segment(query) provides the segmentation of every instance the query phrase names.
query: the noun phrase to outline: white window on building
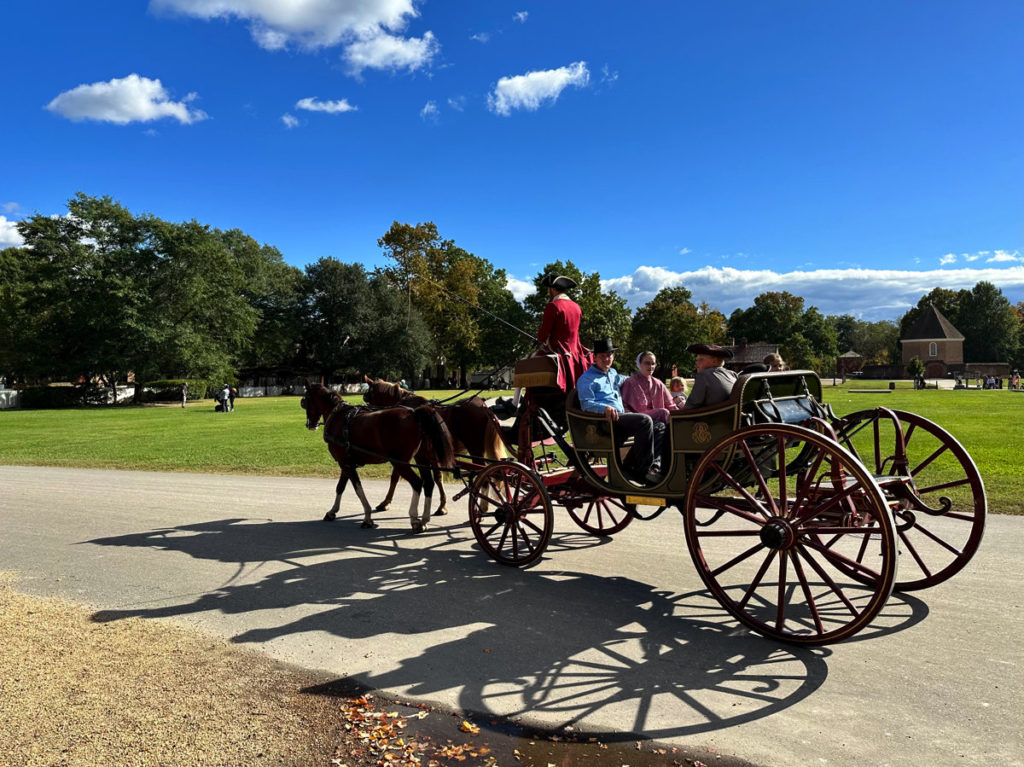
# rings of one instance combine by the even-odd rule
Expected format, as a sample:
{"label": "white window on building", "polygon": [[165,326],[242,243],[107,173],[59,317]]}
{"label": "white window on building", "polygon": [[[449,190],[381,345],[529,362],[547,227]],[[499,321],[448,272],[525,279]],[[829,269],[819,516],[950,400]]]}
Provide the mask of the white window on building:
{"label": "white window on building", "polygon": [[937,357],[937,342],[929,342],[929,357]]}

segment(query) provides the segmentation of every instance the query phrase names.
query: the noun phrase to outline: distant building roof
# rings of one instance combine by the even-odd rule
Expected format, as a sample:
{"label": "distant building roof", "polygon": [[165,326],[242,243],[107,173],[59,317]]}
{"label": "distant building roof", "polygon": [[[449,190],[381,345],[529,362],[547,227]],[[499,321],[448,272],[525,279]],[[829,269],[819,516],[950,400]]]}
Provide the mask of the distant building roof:
{"label": "distant building roof", "polygon": [[860,355],[851,349],[845,353],[841,354],[839,358],[862,358],[862,355]]}
{"label": "distant building roof", "polygon": [[899,340],[932,339],[964,340],[964,337],[935,306],[930,304],[923,312],[904,337]]}

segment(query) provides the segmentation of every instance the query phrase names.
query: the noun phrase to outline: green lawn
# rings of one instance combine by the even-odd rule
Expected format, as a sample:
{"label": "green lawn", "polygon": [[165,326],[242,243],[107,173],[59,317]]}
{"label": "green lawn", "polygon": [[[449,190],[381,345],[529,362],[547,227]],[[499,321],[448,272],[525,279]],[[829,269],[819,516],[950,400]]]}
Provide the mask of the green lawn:
{"label": "green lawn", "polygon": [[[291,476],[337,477],[337,470],[319,433],[305,430],[303,413],[295,396],[259,399],[238,399],[234,413],[214,413],[212,401],[194,402],[184,410],[178,406],[160,406],[34,411],[0,411],[0,464],[10,464]],[[941,425],[964,445],[978,466],[985,483],[991,512],[1024,515],[1024,394],[1006,391],[913,390],[908,386],[889,392],[888,382],[850,381],[846,386],[826,387],[824,397],[840,415],[881,406],[914,412]],[[384,477],[388,472],[383,467],[366,467],[365,477]],[[448,392],[423,392],[427,396],[447,396]],[[885,389],[882,393],[862,392],[866,389]]]}

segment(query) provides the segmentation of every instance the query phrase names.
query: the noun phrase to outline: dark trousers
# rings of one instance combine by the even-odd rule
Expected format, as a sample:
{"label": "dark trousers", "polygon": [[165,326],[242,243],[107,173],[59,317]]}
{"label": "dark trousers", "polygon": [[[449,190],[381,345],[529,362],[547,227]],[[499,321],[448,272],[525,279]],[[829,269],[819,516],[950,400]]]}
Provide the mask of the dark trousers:
{"label": "dark trousers", "polygon": [[634,441],[629,457],[627,468],[635,471],[646,472],[652,465],[656,454],[654,422],[649,415],[634,413],[620,413],[618,419],[614,425],[614,431],[616,447],[620,446],[627,438],[632,437]]}

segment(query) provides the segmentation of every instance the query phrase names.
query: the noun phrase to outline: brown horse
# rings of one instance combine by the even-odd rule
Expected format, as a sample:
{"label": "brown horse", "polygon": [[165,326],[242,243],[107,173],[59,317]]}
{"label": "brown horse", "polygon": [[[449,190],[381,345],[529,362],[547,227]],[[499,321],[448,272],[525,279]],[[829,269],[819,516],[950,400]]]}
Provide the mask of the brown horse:
{"label": "brown horse", "polygon": [[[449,405],[435,405],[434,408],[444,421],[452,437],[455,453],[494,460],[501,460],[507,456],[499,426],[482,399],[474,396]],[[425,398],[403,388],[399,384],[363,376],[369,388],[363,395],[366,404],[387,407],[399,405],[413,407],[429,404]],[[388,494],[375,510],[383,511],[388,509],[393,498],[399,475],[393,470]],[[446,503],[447,499],[440,473],[435,476],[439,490],[439,508],[433,513],[439,517],[447,513]]]}
{"label": "brown horse", "polygon": [[[411,408],[399,407],[373,411],[348,404],[335,392],[320,384],[311,384],[307,379],[301,404],[306,414],[306,428],[316,431],[322,419],[324,424],[324,439],[332,456],[341,468],[334,504],[324,517],[325,521],[335,520],[339,510],[343,492],[350,478],[364,509],[363,529],[375,527],[357,470],[361,465],[392,462],[394,473],[409,482],[413,489],[409,515],[413,532],[420,532],[425,528],[430,516],[431,499],[434,483],[431,468],[452,468],[454,464],[451,436],[443,421],[432,408],[425,406]],[[421,488],[425,497],[422,517],[417,516]]]}

